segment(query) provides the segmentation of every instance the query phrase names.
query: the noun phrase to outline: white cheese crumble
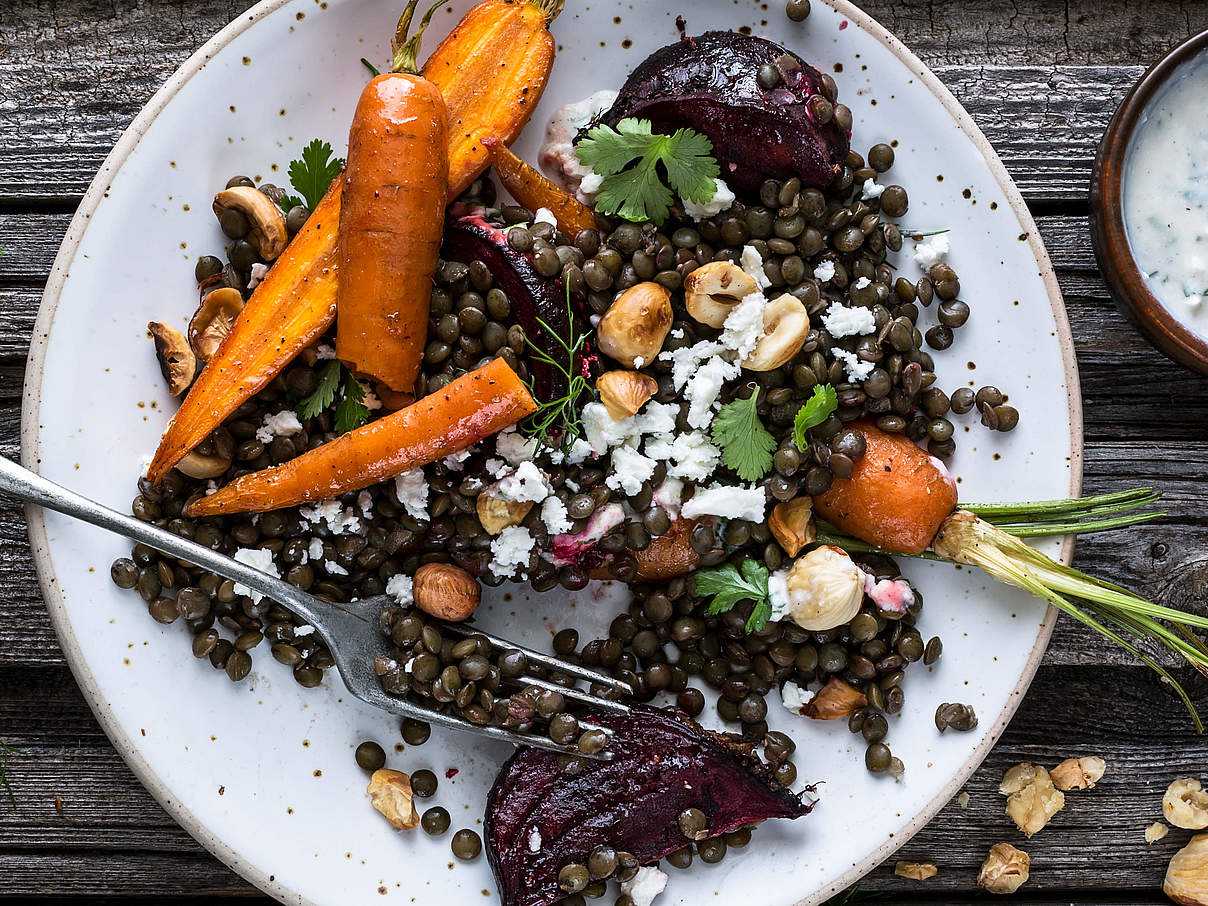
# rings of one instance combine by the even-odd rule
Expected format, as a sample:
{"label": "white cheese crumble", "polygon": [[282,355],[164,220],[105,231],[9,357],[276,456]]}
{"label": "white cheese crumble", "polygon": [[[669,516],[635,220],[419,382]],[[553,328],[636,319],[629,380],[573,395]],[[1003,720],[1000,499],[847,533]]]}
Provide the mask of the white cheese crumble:
{"label": "white cheese crumble", "polygon": [[495,457],[491,457],[486,460],[484,464],[484,470],[494,478],[499,479],[508,473],[508,464],[502,459]]}
{"label": "white cheese crumble", "polygon": [[657,462],[637,452],[633,447],[621,446],[614,450],[611,461],[613,471],[605,480],[606,485],[615,490],[623,490],[625,494],[632,497],[640,492],[644,483],[651,478],[657,466]]}
{"label": "white cheese crumble", "polygon": [[764,310],[767,305],[767,298],[761,293],[753,293],[746,296],[728,313],[723,326],[723,331],[718,341],[725,349],[733,352],[735,360],[742,361],[753,351],[764,331]]}
{"label": "white cheese crumble", "polygon": [[[547,126],[544,141],[538,157],[542,167],[565,188],[575,193],[581,202],[589,205],[599,187],[600,180],[591,168],[581,163],[576,156],[573,142],[579,131],[615,102],[618,92],[611,90],[601,90],[580,101],[565,105],[556,111]],[[589,184],[585,184],[590,177],[595,177]]]}
{"label": "white cheese crumble", "polygon": [[324,550],[323,541],[316,537],[311,539],[307,552],[310,559],[317,561],[323,556]]}
{"label": "white cheese crumble", "polygon": [[326,523],[329,529],[335,534],[344,534],[359,533],[361,529],[361,520],[351,509],[345,509],[338,499],[333,498],[319,502],[311,507],[306,507],[299,510],[300,517],[312,526]]}
{"label": "white cheese crumble", "polygon": [[536,454],[538,443],[536,438],[526,438],[513,428],[508,428],[496,435],[496,452],[511,465],[517,466],[522,462],[532,460]]}
{"label": "white cheese crumble", "polygon": [[701,429],[708,427],[713,420],[713,408],[719,397],[726,380],[738,376],[739,368],[719,357],[712,357],[698,368],[683,390],[684,398],[690,403],[686,418],[690,427]]}
{"label": "white cheese crumble", "polygon": [[528,839],[528,847],[530,852],[535,853],[541,850],[542,838],[538,829],[535,826],[530,832]]}
{"label": "white cheese crumble", "polygon": [[760,486],[749,487],[714,484],[708,488],[697,488],[693,497],[683,504],[682,512],[685,517],[690,518],[707,515],[712,515],[728,518],[762,522],[766,511],[766,497],[764,489]]}
{"label": "white cheese crumble", "polygon": [[522,570],[527,567],[535,541],[528,529],[522,526],[509,526],[493,539],[490,545],[492,556],[489,567],[496,576],[512,577],[518,569]]}
{"label": "white cheese crumble", "polygon": [[506,502],[529,502],[538,503],[544,500],[552,490],[544,473],[531,461],[521,462],[514,472],[505,476],[499,481],[495,496]]}
{"label": "white cheese crumble", "polygon": [[855,282],[852,287],[855,290],[861,290],[871,285],[871,280],[866,277],[860,277]]}
{"label": "white cheese crumble", "polygon": [[255,436],[258,441],[265,444],[270,443],[275,436],[292,436],[302,431],[303,427],[294,410],[284,410],[275,414],[265,414],[261,428],[257,428]]}
{"label": "white cheese crumble", "polygon": [[336,351],[333,346],[326,344],[319,344],[316,349],[316,360],[330,360],[336,358]]}
{"label": "white cheese crumble", "polygon": [[639,868],[634,876],[620,885],[621,892],[629,897],[635,906],[649,906],[658,895],[662,893],[667,884],[668,876],[656,867],[644,866]]}
{"label": "white cheese crumble", "polygon": [[678,478],[668,477],[654,490],[652,498],[654,505],[660,506],[674,518],[678,516],[684,488],[684,482]]}
{"label": "white cheese crumble", "polygon": [[706,219],[727,210],[733,205],[736,198],[734,193],[724,181],[719,178],[714,180],[716,187],[714,196],[710,201],[703,203],[698,203],[686,198],[682,199],[683,208],[685,213],[696,221]]}
{"label": "white cheese crumble", "polygon": [[721,456],[720,450],[702,432],[694,431],[674,436],[670,441],[661,437],[646,443],[646,454],[657,461],[672,462],[667,471],[670,477],[698,481],[706,479],[716,468],[720,462]]}
{"label": "white cheese crumble", "polygon": [[443,462],[446,468],[452,471],[464,471],[464,463],[472,454],[473,448],[468,448],[444,457]]}
{"label": "white cheese crumble", "polygon": [[386,583],[385,593],[401,606],[407,606],[413,603],[413,578],[400,573],[391,577]]}
{"label": "white cheese crumble", "polygon": [[788,616],[791,602],[789,597],[787,585],[787,568],[773,572],[768,578],[769,600],[772,608],[772,612],[769,619],[773,622],[778,621]]}
{"label": "white cheese crumble", "polygon": [[803,688],[792,681],[786,681],[780,691],[782,703],[787,710],[800,714],[800,709],[809,703],[815,697],[815,693]]}
{"label": "white cheese crumble", "polygon": [[845,372],[849,380],[853,382],[864,381],[875,367],[875,363],[860,360],[856,354],[835,346],[832,350],[833,355],[844,363]]}
{"label": "white cheese crumble", "polygon": [[348,575],[348,571],[337,562],[333,560],[324,561],[324,567],[329,575],[345,576]]}
{"label": "white cheese crumble", "polygon": [[541,517],[550,535],[562,534],[570,531],[572,523],[568,516],[567,506],[556,496],[552,494],[543,501],[541,509]]}
{"label": "white cheese crumble", "polygon": [[534,213],[533,223],[546,223],[557,227],[557,221],[552,211],[546,207],[541,207]]}
{"label": "white cheese crumble", "polygon": [[365,518],[371,518],[373,511],[373,500],[369,492],[363,490],[358,494],[357,501],[357,506],[361,511]]}
{"label": "white cheese crumble", "polygon": [[396,495],[400,503],[412,518],[425,521],[429,519],[427,507],[429,488],[422,469],[417,468],[401,474],[395,477],[395,485]]}
{"label": "white cheese crumble", "polygon": [[740,257],[740,264],[743,270],[754,279],[757,285],[761,290],[770,286],[771,282],[764,269],[762,257],[756,248],[750,245],[745,245]]}
{"label": "white cheese crumble", "polygon": [[950,242],[949,235],[945,232],[927,238],[915,244],[914,249],[914,259],[916,263],[922,270],[926,271],[936,264],[945,261],[950,251]]}
{"label": "white cheese crumble", "polygon": [[869,309],[858,306],[847,306],[836,302],[831,304],[822,318],[823,326],[833,338],[841,338],[849,336],[865,335],[874,332],[876,328],[874,313]]}
{"label": "white cheese crumble", "polygon": [[264,280],[268,273],[269,269],[267,265],[259,262],[256,262],[251,265],[248,283],[248,289],[253,290]]}
{"label": "white cheese crumble", "polygon": [[836,271],[834,262],[830,259],[826,259],[816,266],[813,273],[816,279],[824,283],[828,282],[834,278]]}
{"label": "white cheese crumble", "polygon": [[864,180],[861,192],[861,196],[862,200],[867,201],[879,198],[884,192],[886,187],[877,183],[871,178]]}
{"label": "white cheese crumble", "polygon": [[[261,572],[279,578],[280,574],[273,560],[273,554],[271,550],[255,548],[239,548],[234,555],[235,560]],[[235,595],[249,595],[254,602],[258,602],[265,596],[240,583],[236,583],[234,587]]]}

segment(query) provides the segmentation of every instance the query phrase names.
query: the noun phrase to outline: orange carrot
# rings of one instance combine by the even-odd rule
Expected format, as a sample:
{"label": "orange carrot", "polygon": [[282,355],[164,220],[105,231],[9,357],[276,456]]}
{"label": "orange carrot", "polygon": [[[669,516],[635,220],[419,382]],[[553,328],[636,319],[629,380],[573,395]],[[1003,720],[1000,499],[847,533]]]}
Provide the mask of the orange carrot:
{"label": "orange carrot", "polygon": [[245,401],[260,391],[301,351],[323,335],[335,318],[338,264],[335,245],[328,241],[339,219],[341,203],[338,181],[332,187],[253,293],[228,334],[193,385],[178,411],[173,415],[148,470],[148,476],[155,484]]}
{"label": "orange carrot", "polygon": [[491,137],[483,140],[490,154],[490,159],[504,187],[519,204],[534,212],[541,208],[547,208],[553,214],[561,231],[572,238],[582,230],[596,228],[593,212],[564,189],[546,178],[533,167],[516,155],[499,138]]}
{"label": "orange carrot", "polygon": [[907,554],[919,554],[928,548],[944,521],[957,507],[956,483],[937,461],[903,435],[883,432],[870,422],[861,421],[851,425],[864,435],[867,450],[847,479],[836,478],[828,492],[814,497],[815,510],[818,515],[856,538],[885,549]]}
{"label": "orange carrot", "polygon": [[326,499],[366,487],[457,452],[521,420],[538,408],[524,384],[504,359],[494,359],[408,407],[341,436],[281,465],[243,476],[210,495],[195,500],[186,510],[190,517],[267,511]]}
{"label": "orange carrot", "polygon": [[418,74],[417,58],[423,33],[435,11],[448,2],[439,0],[425,15],[414,35],[407,36],[418,0],[409,0],[395,34],[393,71],[371,79],[360,96],[350,131],[338,236],[341,273],[337,298],[337,356],[356,372],[373,377],[394,391],[411,391],[418,375],[426,337],[431,286],[442,238],[445,201],[448,187],[447,112],[438,87]]}

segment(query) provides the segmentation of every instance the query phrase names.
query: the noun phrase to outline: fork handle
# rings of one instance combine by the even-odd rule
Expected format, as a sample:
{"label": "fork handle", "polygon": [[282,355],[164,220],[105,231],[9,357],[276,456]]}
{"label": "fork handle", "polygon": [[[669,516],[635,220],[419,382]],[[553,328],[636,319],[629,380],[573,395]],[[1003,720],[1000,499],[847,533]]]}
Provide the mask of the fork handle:
{"label": "fork handle", "polygon": [[314,623],[323,617],[313,606],[313,599],[288,583],[211,549],[159,527],[113,510],[59,485],[4,457],[0,457],[0,493],[61,513],[142,543],[161,553],[204,568],[247,587],[283,605],[307,622]]}

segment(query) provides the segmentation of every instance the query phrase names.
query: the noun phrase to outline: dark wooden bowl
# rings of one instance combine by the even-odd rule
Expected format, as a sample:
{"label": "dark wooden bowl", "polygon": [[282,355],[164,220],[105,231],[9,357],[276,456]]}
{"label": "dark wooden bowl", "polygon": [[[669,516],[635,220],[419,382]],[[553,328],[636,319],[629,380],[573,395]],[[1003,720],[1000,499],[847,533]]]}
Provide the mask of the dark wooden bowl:
{"label": "dark wooden bowl", "polygon": [[1113,297],[1146,337],[1166,355],[1191,369],[1208,374],[1208,344],[1178,321],[1150,291],[1133,257],[1125,229],[1122,204],[1122,192],[1126,153],[1135,126],[1156,95],[1178,68],[1208,48],[1208,31],[1204,31],[1175,47],[1148,70],[1130,91],[1113,117],[1100,144],[1093,167],[1090,191],[1092,241],[1099,266]]}

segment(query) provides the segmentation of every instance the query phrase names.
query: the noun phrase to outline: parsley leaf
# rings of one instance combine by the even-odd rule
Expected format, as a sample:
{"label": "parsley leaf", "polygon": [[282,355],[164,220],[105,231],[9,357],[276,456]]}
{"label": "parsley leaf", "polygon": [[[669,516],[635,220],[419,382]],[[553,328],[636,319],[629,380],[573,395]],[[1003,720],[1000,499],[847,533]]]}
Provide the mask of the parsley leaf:
{"label": "parsley leaf", "polygon": [[333,180],[340,174],[345,162],[342,158],[334,158],[331,144],[314,138],[303,150],[301,158],[291,162],[288,169],[290,179],[293,187],[303,197],[287,196],[282,199],[282,205],[291,207],[304,203],[310,210],[314,210],[328,190]]}
{"label": "parsley leaf", "polygon": [[339,360],[334,359],[327,362],[319,372],[319,382],[314,392],[302,400],[295,408],[298,419],[312,419],[335,403],[334,431],[340,434],[353,430],[365,424],[369,417],[369,410],[365,403],[365,388]]}
{"label": "parsley leaf", "polygon": [[838,404],[836,390],[829,384],[815,386],[812,396],[800,409],[794,419],[793,439],[796,445],[802,452],[807,448],[806,431],[821,424],[837,409]]}
{"label": "parsley leaf", "polygon": [[[712,154],[713,146],[707,137],[690,129],[682,128],[669,135],[654,133],[650,120],[627,118],[620,121],[615,128],[603,124],[593,127],[575,149],[578,160],[603,177],[594,206],[604,214],[615,214],[634,222],[650,220],[661,224],[666,218],[675,196],[701,204],[710,201],[716,192],[720,168]],[[670,186],[663,183],[663,173]]]}
{"label": "parsley leaf", "polygon": [[365,395],[364,385],[345,369],[342,393],[335,410],[334,429],[337,433],[342,434],[360,427],[368,422],[369,415],[369,409],[364,405]]}
{"label": "parsley leaf", "polygon": [[772,612],[768,586],[769,573],[764,565],[755,560],[747,559],[742,562],[740,569],[729,563],[713,568],[700,570],[695,574],[696,592],[703,596],[714,596],[707,610],[707,615],[715,615],[729,611],[742,600],[753,600],[755,606],[746,624],[746,631],[750,633],[762,630],[769,620]]}
{"label": "parsley leaf", "polygon": [[334,402],[336,392],[340,384],[342,365],[338,360],[333,359],[326,363],[319,372],[319,383],[315,390],[298,404],[296,408],[296,413],[299,419],[310,419],[316,417]]}
{"label": "parsley leaf", "polygon": [[766,475],[773,465],[773,453],[777,445],[775,439],[762,424],[757,413],[758,389],[746,399],[736,399],[721,407],[712,425],[712,440],[722,451],[722,461],[745,481],[755,481]]}

